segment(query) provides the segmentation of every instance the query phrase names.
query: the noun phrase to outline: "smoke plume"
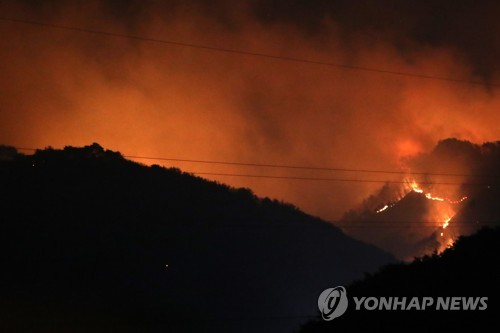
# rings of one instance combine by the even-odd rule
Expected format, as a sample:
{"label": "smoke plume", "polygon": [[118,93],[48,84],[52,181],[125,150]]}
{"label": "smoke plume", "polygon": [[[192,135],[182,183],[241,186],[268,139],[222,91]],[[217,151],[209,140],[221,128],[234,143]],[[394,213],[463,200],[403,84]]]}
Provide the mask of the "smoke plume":
{"label": "smoke plume", "polygon": [[[494,141],[499,137],[500,100],[493,82],[500,81],[490,59],[499,48],[490,49],[487,57],[479,57],[480,47],[472,51],[467,41],[474,37],[473,30],[460,38],[450,33],[464,13],[449,15],[442,29],[431,35],[435,12],[430,9],[417,11],[410,7],[385,11],[369,6],[356,10],[339,1],[337,7],[315,0],[307,9],[288,1],[269,4],[254,0],[238,5],[223,1],[207,4],[200,1],[187,5],[178,3],[93,1],[76,3],[54,2],[42,5],[31,1],[17,2],[1,1],[0,11],[4,17],[194,44],[324,62],[481,82],[485,84],[467,84],[355,70],[252,56],[4,21],[0,22],[0,142],[20,147],[79,146],[97,142],[109,149],[118,150],[127,155],[361,169],[384,170],[405,170],[409,157],[431,150],[440,139],[451,137],[477,142]],[[274,197],[291,202],[310,213],[335,220],[381,187],[381,183],[292,180],[218,176],[206,176],[236,186],[250,187],[257,195]],[[324,178],[388,180],[398,177],[373,173],[294,170],[157,161],[142,162],[181,166],[184,171]],[[498,31],[498,21],[491,17],[478,28]],[[494,45],[497,34],[488,33],[480,37]]]}

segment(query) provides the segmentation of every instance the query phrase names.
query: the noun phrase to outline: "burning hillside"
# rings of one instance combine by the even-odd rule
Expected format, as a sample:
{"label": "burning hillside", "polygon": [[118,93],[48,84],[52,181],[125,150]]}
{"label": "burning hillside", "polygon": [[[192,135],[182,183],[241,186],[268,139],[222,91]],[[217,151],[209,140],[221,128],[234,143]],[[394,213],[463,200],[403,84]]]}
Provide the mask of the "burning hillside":
{"label": "burning hillside", "polygon": [[498,220],[497,209],[494,204],[484,205],[482,209],[475,209],[479,201],[494,202],[499,196],[495,173],[500,162],[500,146],[498,142],[479,145],[453,139],[449,139],[440,142],[431,153],[418,156],[408,161],[408,173],[398,182],[388,183],[376,194],[365,200],[361,207],[348,213],[341,219],[341,223],[349,233],[378,245],[394,253],[402,259],[407,259],[435,251],[440,252],[450,246],[460,235],[469,234],[484,225],[496,225]]}

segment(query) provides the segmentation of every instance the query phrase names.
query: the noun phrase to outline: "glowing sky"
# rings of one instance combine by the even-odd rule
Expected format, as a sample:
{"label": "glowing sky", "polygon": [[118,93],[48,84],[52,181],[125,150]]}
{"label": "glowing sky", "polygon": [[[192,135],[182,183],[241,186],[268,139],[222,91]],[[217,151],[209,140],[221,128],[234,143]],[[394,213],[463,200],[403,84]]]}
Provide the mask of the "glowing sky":
{"label": "glowing sky", "polygon": [[[207,5],[199,0],[190,4],[125,1],[92,1],[73,4],[0,1],[1,16],[141,36],[327,62],[483,82],[485,85],[465,84],[349,70],[183,47],[0,21],[0,143],[24,147],[83,145],[98,142],[106,148],[134,155],[262,163],[398,170],[404,166],[405,158],[430,149],[441,139],[452,137],[480,142],[497,140],[500,136],[499,89],[488,83],[500,82],[496,60],[500,56],[498,4],[485,2],[470,10],[459,1],[444,1],[437,5],[400,4],[396,1],[383,1],[374,7],[373,2],[311,1],[306,4],[299,1],[247,2],[236,5],[222,0]],[[250,187],[259,195],[279,198],[293,203],[311,213],[330,219],[336,218],[379,188],[381,184],[275,180],[247,178],[209,177],[237,186]],[[290,170],[174,163],[186,171],[263,174],[285,176],[390,179],[388,175]]]}

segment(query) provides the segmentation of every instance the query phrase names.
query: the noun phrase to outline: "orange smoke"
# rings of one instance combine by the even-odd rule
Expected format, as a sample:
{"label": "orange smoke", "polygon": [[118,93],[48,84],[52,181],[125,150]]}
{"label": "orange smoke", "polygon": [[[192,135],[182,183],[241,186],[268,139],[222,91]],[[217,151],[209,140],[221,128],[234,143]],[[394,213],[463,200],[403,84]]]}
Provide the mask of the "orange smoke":
{"label": "orange smoke", "polygon": [[[497,140],[499,136],[500,98],[485,87],[349,70],[138,41],[4,22],[0,22],[0,48],[9,51],[0,53],[0,143],[32,147],[83,145],[98,142],[105,147],[131,155],[315,166],[337,166],[360,169],[395,170],[400,168],[408,157],[430,149],[442,138],[454,137],[476,141]],[[230,48],[344,64],[447,77],[475,79],[468,64],[451,49],[422,47],[403,52],[382,38],[374,40],[360,35],[348,43],[340,37],[336,23],[330,21],[328,30],[311,35],[290,24],[266,24],[256,20],[242,8],[235,8],[230,23],[197,9],[181,8],[172,13],[149,8],[134,14],[133,20],[119,19],[106,12],[98,4],[62,7],[55,11],[30,11],[23,7],[12,6],[1,8],[3,15],[120,33]],[[250,187],[259,195],[279,198],[293,203],[309,212],[333,220],[380,187],[378,183],[362,183],[277,180],[218,176],[211,178],[236,186]],[[151,161],[158,164],[175,165],[187,171],[276,175],[287,176],[389,180],[390,176],[361,173],[289,170]]]}

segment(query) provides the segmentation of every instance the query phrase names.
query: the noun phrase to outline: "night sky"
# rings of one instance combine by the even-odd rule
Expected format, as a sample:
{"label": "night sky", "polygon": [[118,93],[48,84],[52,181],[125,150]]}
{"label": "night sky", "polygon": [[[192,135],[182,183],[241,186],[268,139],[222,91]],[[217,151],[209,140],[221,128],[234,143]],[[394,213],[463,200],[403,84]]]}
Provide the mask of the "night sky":
{"label": "night sky", "polygon": [[[239,1],[164,1],[0,1],[0,142],[18,147],[81,146],[95,142],[128,155],[204,160],[381,170],[407,170],[410,161],[416,154],[430,151],[440,140],[452,137],[479,143],[499,139],[500,101],[498,97],[500,45],[500,4],[496,1]],[[335,220],[380,188],[381,183],[304,181],[221,176],[206,176],[232,185],[248,187],[260,195],[286,200],[313,214]],[[400,176],[359,173],[297,170],[142,160],[146,163],[173,164],[187,171],[323,178],[396,179]],[[320,62],[463,81],[459,82],[381,73],[210,50],[16,22],[12,19],[132,36]]]}

